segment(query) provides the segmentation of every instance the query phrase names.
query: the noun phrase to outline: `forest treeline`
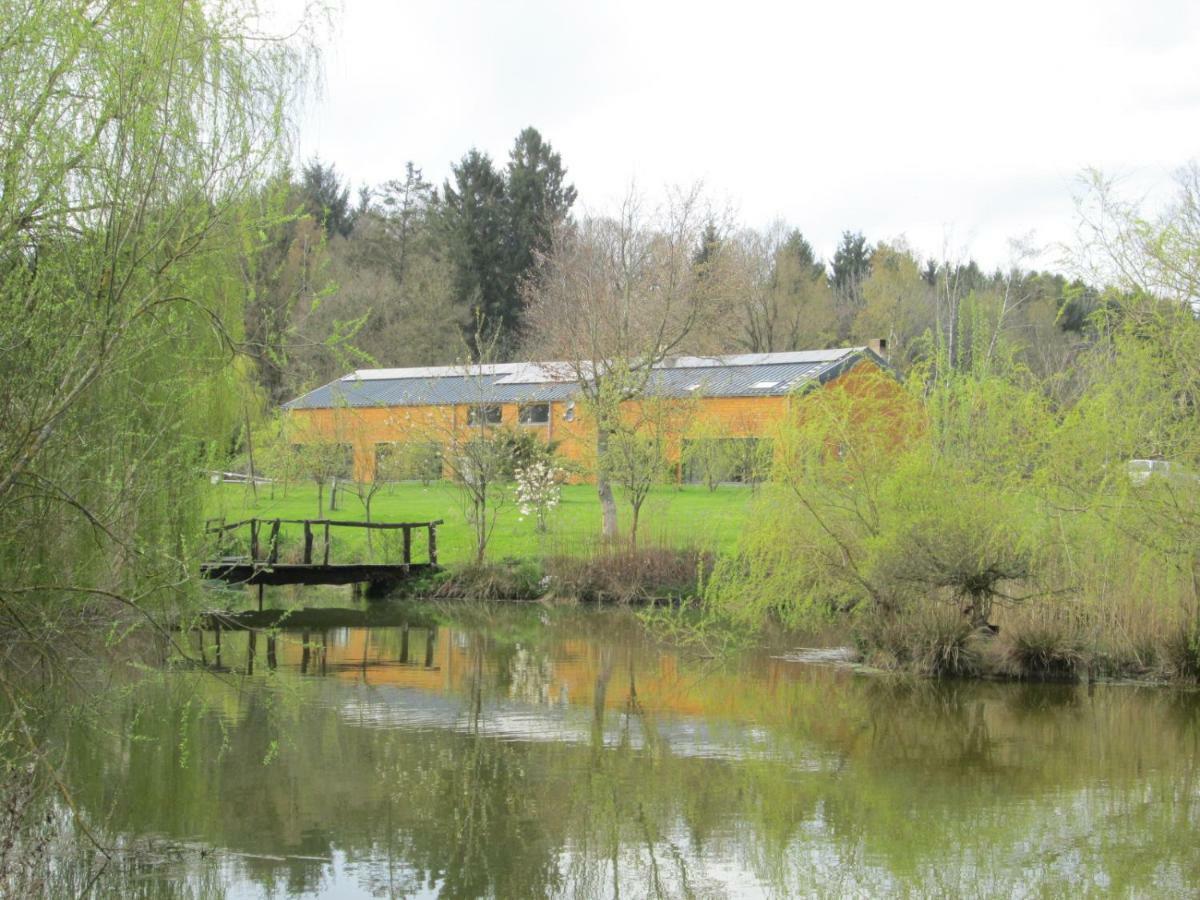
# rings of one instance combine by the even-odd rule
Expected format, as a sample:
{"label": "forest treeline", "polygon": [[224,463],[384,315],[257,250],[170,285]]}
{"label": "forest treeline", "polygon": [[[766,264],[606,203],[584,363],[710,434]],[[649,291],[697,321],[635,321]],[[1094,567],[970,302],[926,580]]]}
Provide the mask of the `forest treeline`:
{"label": "forest treeline", "polygon": [[[577,195],[562,156],[531,126],[516,136],[507,159],[500,162],[473,148],[451,166],[450,178],[435,186],[412,161],[397,178],[356,191],[333,164],[316,159],[273,180],[271,190],[288,215],[267,234],[261,253],[247,268],[245,341],[267,400],[275,405],[355,368],[448,364],[477,353],[475,336],[480,316],[499,336],[494,349],[502,358],[536,357],[547,345],[528,309],[557,234],[578,232]],[[969,366],[974,330],[1005,333],[1032,370],[1045,375],[1062,370],[1085,341],[1089,316],[1113,297],[1075,277],[1014,266],[988,271],[975,262],[925,259],[901,239],[870,241],[861,232],[846,230],[831,259],[821,260],[800,228],[781,221],[760,229],[742,225],[702,197],[690,248],[696,290],[719,295],[722,314],[691,330],[678,350],[711,353],[772,352],[863,344],[878,337],[888,340],[893,364],[902,372],[931,355],[938,335],[947,338],[950,363]]]}

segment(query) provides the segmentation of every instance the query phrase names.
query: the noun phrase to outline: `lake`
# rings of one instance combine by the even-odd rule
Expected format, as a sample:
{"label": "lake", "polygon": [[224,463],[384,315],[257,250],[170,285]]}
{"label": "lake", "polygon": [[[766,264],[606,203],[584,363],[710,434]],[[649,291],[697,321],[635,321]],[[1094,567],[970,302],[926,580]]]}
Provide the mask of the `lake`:
{"label": "lake", "polygon": [[56,735],[67,753],[64,774],[89,822],[138,852],[97,880],[99,895],[162,897],[751,897],[921,895],[969,896],[1182,895],[1200,887],[1199,701],[1196,693],[1153,687],[904,681],[857,673],[830,655],[797,653],[800,637],[716,658],[654,639],[631,612],[465,605],[404,611],[387,626],[280,632],[274,640],[239,632],[205,636],[204,658],[211,667],[118,678],[93,716]]}

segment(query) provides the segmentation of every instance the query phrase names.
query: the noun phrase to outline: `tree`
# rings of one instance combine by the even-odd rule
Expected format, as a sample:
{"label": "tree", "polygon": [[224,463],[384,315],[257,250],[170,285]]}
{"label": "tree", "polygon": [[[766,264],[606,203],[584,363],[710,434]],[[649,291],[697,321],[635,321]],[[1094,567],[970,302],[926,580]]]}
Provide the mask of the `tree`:
{"label": "tree", "polygon": [[512,475],[512,442],[504,429],[498,427],[498,407],[490,391],[495,369],[495,352],[500,343],[498,331],[489,327],[482,315],[477,317],[473,339],[465,355],[474,358],[459,365],[471,398],[465,407],[437,408],[427,411],[422,420],[408,422],[411,432],[417,440],[441,446],[444,466],[458,490],[464,516],[474,535],[476,565],[482,564],[500,512],[510,499],[507,483]]}
{"label": "tree", "polygon": [[[352,487],[348,489],[358,498],[363,507],[365,521],[372,522],[372,504],[377,494],[389,485],[408,477],[411,469],[411,462],[404,453],[395,453],[381,452],[377,449],[371,466],[355,473]],[[368,552],[374,553],[372,533],[375,529],[366,529]]]}
{"label": "tree", "polygon": [[718,419],[706,418],[698,422],[688,431],[682,454],[682,462],[690,477],[706,485],[710,492],[733,477],[741,460],[729,429]]}
{"label": "tree", "polygon": [[[515,331],[520,319],[519,308],[512,280],[509,252],[507,201],[504,180],[487,154],[472,149],[452,169],[452,178],[444,182],[441,207],[441,227],[447,255],[453,269],[453,292],[456,302],[493,325],[506,338]],[[478,355],[482,348],[471,345],[471,353]]]}
{"label": "tree", "polygon": [[887,338],[891,361],[900,364],[911,363],[922,348],[921,340],[934,326],[933,288],[922,277],[918,260],[904,244],[899,242],[894,245],[880,243],[872,253],[870,273],[861,286],[862,306],[854,318],[853,335],[856,341],[863,342],[876,338]]}
{"label": "tree", "polygon": [[871,270],[871,252],[862,233],[844,231],[841,242],[835,251],[830,274],[830,284],[836,296],[844,333],[852,317],[863,304],[862,287]]}
{"label": "tree", "polygon": [[288,181],[284,179],[273,183],[259,202],[269,208],[271,204],[281,204],[283,215],[262,231],[265,241],[243,259],[242,271],[247,297],[244,314],[244,340],[240,348],[255,361],[258,379],[272,405],[284,402],[306,381],[303,361],[311,363],[311,345],[315,343],[333,349],[343,343],[346,335],[339,335],[328,341],[310,339],[304,333],[314,331],[309,318],[333,289],[329,271],[330,260],[326,235],[317,221],[303,212],[298,196]]}
{"label": "tree", "polygon": [[378,197],[363,216],[372,214],[380,226],[376,233],[366,236],[363,242],[378,249],[373,262],[390,266],[394,276],[399,283],[404,284],[412,256],[424,250],[430,242],[430,220],[436,197],[432,185],[424,179],[422,171],[410,161],[406,163],[404,180],[394,179],[383,184],[377,193]]}
{"label": "tree", "polygon": [[[324,498],[325,486],[332,482],[336,492],[336,479],[349,479],[353,477],[353,449],[350,441],[354,431],[351,417],[354,413],[347,407],[337,407],[329,410],[330,415],[319,417],[308,416],[300,417],[283,432],[295,457],[289,464],[299,478],[312,481],[317,489],[317,519],[323,518],[325,513]],[[335,509],[335,501],[331,498],[330,510]]]}
{"label": "tree", "polygon": [[735,238],[729,249],[732,271],[731,280],[737,287],[731,293],[738,315],[738,345],[751,352],[775,352],[825,347],[837,339],[837,317],[833,294],[828,285],[824,265],[815,257],[811,246],[799,231],[789,230],[780,222],[763,233],[745,230]]}
{"label": "tree", "polygon": [[545,533],[548,529],[547,521],[549,513],[557,506],[560,499],[563,471],[549,459],[533,461],[515,470],[516,490],[516,498],[522,517],[535,516],[536,529],[540,533]]}
{"label": "tree", "polygon": [[562,376],[574,379],[595,426],[598,492],[602,508],[602,531],[607,538],[616,535],[616,508],[605,460],[612,437],[619,428],[622,403],[644,395],[655,366],[673,353],[679,352],[694,336],[707,333],[728,308],[720,291],[699,285],[692,257],[704,224],[699,188],[670,192],[665,206],[648,214],[641,197],[631,190],[615,216],[588,216],[577,226],[562,226],[529,289],[529,319],[534,340],[528,345],[540,358],[565,360]]}
{"label": "tree", "polygon": [[295,481],[302,477],[299,465],[299,459],[289,435],[289,417],[285,414],[279,414],[263,424],[254,440],[258,447],[257,458],[262,472],[271,480],[271,499],[274,499],[275,485],[281,485],[285,499],[289,486]]}
{"label": "tree", "polygon": [[[507,171],[506,200],[510,247],[509,257],[510,275],[514,288],[533,273],[537,258],[549,250],[556,230],[566,221],[577,196],[575,186],[566,183],[566,172],[559,155],[534,127],[528,127],[519,134],[511,151]],[[518,292],[516,299],[519,304],[522,298]],[[506,326],[511,328],[517,323],[510,323]]]}
{"label": "tree", "polygon": [[[291,101],[305,79],[300,45],[260,33],[253,9],[226,0],[80,4],[49,0],[0,0],[0,290],[0,627],[8,636],[8,662],[46,672],[46,684],[62,669],[62,631],[83,620],[111,620],[114,636],[127,634],[132,624],[179,616],[201,543],[207,482],[197,471],[224,466],[229,440],[241,423],[238,383],[243,372],[230,361],[240,339],[243,300],[238,260],[280,216],[279,208],[254,203],[260,187],[288,159]],[[26,685],[5,666],[0,677],[6,695],[4,733],[30,735],[32,762],[42,763],[44,748],[33,744]],[[61,707],[93,707],[87,699]]]}
{"label": "tree", "polygon": [[303,167],[301,175],[300,194],[305,212],[326,231],[327,236],[349,236],[353,228],[356,216],[355,211],[350,204],[350,188],[348,184],[343,184],[333,164],[325,165],[317,158],[313,158]]}

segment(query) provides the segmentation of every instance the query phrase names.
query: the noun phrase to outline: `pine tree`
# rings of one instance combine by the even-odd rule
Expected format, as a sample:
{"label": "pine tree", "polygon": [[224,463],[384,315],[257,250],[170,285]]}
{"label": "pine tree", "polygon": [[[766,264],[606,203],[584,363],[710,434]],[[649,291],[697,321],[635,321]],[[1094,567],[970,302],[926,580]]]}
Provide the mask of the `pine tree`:
{"label": "pine tree", "polygon": [[791,262],[790,270],[800,277],[809,280],[826,276],[825,264],[817,257],[811,244],[798,229],[793,229],[788,235],[779,251],[779,256]]}
{"label": "pine tree", "polygon": [[305,209],[316,221],[324,226],[327,236],[332,237],[336,234],[348,237],[353,227],[355,212],[350,203],[350,185],[343,185],[334,165],[325,166],[319,159],[315,158],[303,167],[300,188],[301,196]]}
{"label": "pine tree", "polygon": [[844,339],[848,336],[854,316],[864,306],[863,286],[871,271],[871,251],[862,233],[845,231],[833,257],[830,284],[836,299],[839,323],[839,338]]}
{"label": "pine tree", "polygon": [[[517,137],[512,148],[507,169],[507,200],[510,279],[514,289],[519,292],[523,281],[531,275],[539,256],[549,250],[555,229],[566,220],[577,195],[575,187],[566,183],[566,172],[559,155],[534,127],[527,127]],[[519,328],[519,317],[524,305],[518,297],[513,307],[517,312],[517,321],[509,324]]]}
{"label": "pine tree", "polygon": [[454,293],[457,301],[482,318],[488,329],[499,329],[506,345],[514,338],[520,315],[519,302],[511,273],[509,233],[505,181],[487,154],[472,148],[452,170],[453,177],[444,183],[441,210],[441,223],[448,257],[454,269]]}

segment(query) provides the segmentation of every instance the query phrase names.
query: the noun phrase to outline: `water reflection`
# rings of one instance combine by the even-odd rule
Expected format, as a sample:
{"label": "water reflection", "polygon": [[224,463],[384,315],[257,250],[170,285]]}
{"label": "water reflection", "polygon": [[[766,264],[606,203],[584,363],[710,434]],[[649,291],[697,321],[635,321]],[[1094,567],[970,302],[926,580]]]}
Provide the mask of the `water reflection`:
{"label": "water reflection", "polygon": [[1023,893],[1179,893],[1200,882],[1195,775],[1200,721],[1195,696],[1160,689],[976,684],[897,684],[754,653],[733,661],[699,660],[655,645],[628,616],[600,613],[542,619],[540,611],[464,611],[461,616],[416,615],[400,626],[206,637],[204,656],[229,674],[178,673],[145,681],[121,705],[114,728],[70,736],[68,774],[88,814],[114,832],[212,848],[141,876],[143,882],[190,889],[217,879],[233,895],[440,896],[782,896],[904,892],[980,895]]}

